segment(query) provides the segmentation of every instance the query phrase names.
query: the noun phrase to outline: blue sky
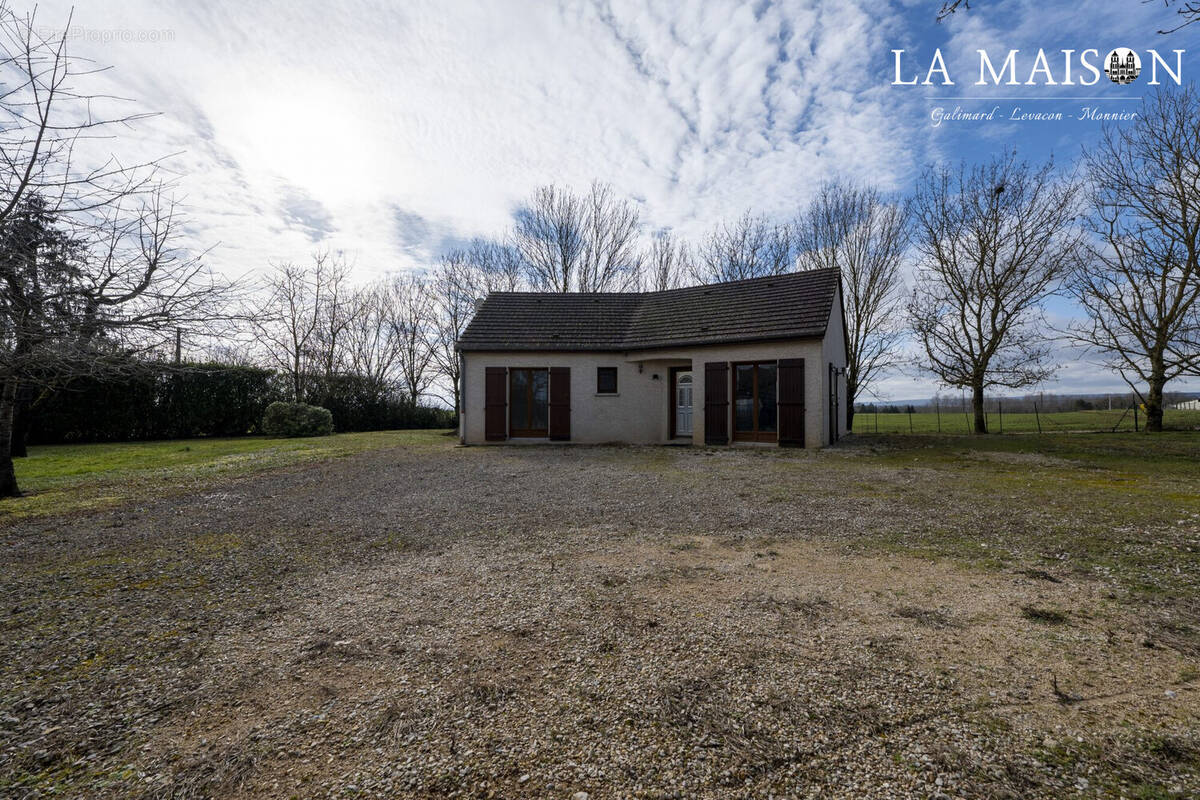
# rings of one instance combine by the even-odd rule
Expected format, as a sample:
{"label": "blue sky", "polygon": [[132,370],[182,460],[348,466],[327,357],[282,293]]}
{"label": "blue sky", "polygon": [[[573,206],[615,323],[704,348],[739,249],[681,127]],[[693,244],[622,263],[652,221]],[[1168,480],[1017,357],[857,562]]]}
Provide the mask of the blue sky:
{"label": "blue sky", "polygon": [[[988,48],[999,65],[1008,49],[1020,49],[1018,75],[1024,81],[1038,48],[1046,50],[1056,77],[1062,68],[1061,49],[1159,48],[1160,53],[1182,48],[1184,81],[1200,76],[1200,25],[1165,37],[1154,32],[1174,22],[1160,2],[985,2],[938,25],[934,20],[939,1],[807,0],[800,2],[530,2],[526,0],[377,2],[90,0],[76,4],[69,43],[74,52],[114,68],[93,78],[105,89],[159,114],[115,145],[127,157],[173,153],[196,247],[213,249],[208,260],[230,274],[254,273],[272,260],[302,260],[316,247],[342,249],[354,260],[363,279],[390,270],[422,269],[457,241],[502,233],[516,204],[539,184],[607,181],[638,203],[648,230],[669,229],[694,239],[718,222],[751,209],[778,216],[792,215],[824,178],[842,175],[903,192],[924,164],[944,159],[981,159],[1009,146],[1032,159],[1072,161],[1100,130],[1097,121],[1015,122],[1004,120],[1015,106],[1027,111],[1135,110],[1147,79],[1122,88],[1102,77],[1094,87],[978,87],[978,47]],[[940,46],[956,86],[893,86],[893,49],[906,49],[906,70],[923,72]],[[1072,354],[1065,354],[1061,389],[1120,388],[1119,380]],[[931,123],[933,108],[999,109],[997,121]],[[880,387],[884,397],[907,397],[932,391],[931,381],[898,373]],[[39,3],[40,23],[51,28],[65,23],[68,3]],[[1074,310],[1056,302],[1051,312],[1060,319]]]}

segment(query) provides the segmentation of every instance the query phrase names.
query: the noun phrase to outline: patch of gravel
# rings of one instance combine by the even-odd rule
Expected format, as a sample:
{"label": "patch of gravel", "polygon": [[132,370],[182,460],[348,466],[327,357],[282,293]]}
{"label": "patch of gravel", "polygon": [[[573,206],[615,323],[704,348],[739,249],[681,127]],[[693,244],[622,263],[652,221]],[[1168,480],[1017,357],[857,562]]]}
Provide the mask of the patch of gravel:
{"label": "patch of gravel", "polygon": [[[1134,612],[1105,601],[1102,584],[971,572],[939,561],[865,555],[848,546],[861,536],[927,524],[931,513],[886,495],[845,503],[845,481],[877,478],[870,463],[813,453],[552,447],[386,451],[249,478],[197,494],[87,516],[16,524],[2,531],[4,632],[0,645],[0,793],[22,798],[63,794],[123,797],[768,797],[1016,797],[1113,794],[1138,782],[1185,794],[1200,792],[1195,661],[1171,646],[1145,647]],[[1084,608],[1065,625],[1041,626],[1023,618],[1021,607]],[[923,478],[896,472],[890,486],[919,486]],[[1073,694],[1065,704],[1051,691],[1050,676]]]}

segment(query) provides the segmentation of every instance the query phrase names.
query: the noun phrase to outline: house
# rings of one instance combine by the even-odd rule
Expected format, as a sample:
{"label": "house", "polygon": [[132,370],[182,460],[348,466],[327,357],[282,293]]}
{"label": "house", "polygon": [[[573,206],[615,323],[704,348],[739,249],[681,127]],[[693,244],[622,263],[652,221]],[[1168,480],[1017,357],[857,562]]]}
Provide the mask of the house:
{"label": "house", "polygon": [[814,270],[776,276],[647,293],[493,293],[483,300],[459,341],[461,393],[460,439],[465,444],[538,442],[727,444],[752,443],[816,448],[833,442],[845,433],[845,371],[847,352],[839,273],[835,270]]}

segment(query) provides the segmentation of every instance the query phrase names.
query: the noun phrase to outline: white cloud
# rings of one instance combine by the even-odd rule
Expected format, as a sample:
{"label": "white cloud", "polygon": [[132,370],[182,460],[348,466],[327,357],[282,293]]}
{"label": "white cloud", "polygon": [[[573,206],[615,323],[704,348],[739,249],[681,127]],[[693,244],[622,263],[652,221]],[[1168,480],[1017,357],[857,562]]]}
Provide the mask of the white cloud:
{"label": "white cloud", "polygon": [[[500,231],[519,200],[539,183],[606,180],[642,203],[646,224],[694,234],[749,207],[785,214],[807,195],[810,185],[838,170],[898,187],[912,169],[914,151],[905,145],[904,120],[888,113],[896,99],[878,86],[871,61],[886,51],[879,11],[836,0],[746,6],[738,2],[646,5],[638,2],[490,3],[414,2],[389,10],[370,3],[153,3],[136,0],[118,5],[91,3],[75,9],[74,27],[122,33],[135,41],[105,42],[83,35],[71,41],[78,52],[115,67],[101,79],[163,114],[141,128],[137,145],[144,152],[186,151],[176,162],[201,241],[221,243],[211,257],[218,266],[236,271],[263,264],[269,258],[303,258],[315,243],[353,251],[372,270],[421,267],[444,241]],[[39,11],[46,23],[64,18],[64,8],[54,4]],[[155,42],[140,41],[147,29],[164,32]]]}
{"label": "white cloud", "polygon": [[[239,275],[273,260],[302,260],[316,246],[346,250],[363,274],[424,267],[450,242],[503,230],[515,205],[541,182],[584,184],[596,177],[640,202],[648,229],[671,227],[690,237],[750,207],[770,214],[789,214],[819,181],[837,172],[902,189],[926,158],[941,157],[943,142],[929,129],[919,92],[897,92],[887,85],[891,49],[915,38],[897,9],[874,0],[787,0],[778,3],[593,1],[564,2],[411,0],[402,4],[346,2],[89,0],[75,5],[73,49],[114,69],[97,77],[98,89],[137,99],[142,107],[160,112],[119,145],[138,154],[174,154],[197,248],[217,245],[208,258],[218,269]],[[956,49],[997,38],[1000,20],[981,9],[947,23]],[[1053,12],[1055,26],[1127,25],[1138,4],[1098,12],[1092,4],[1085,13],[1074,6]],[[38,7],[44,25],[64,22],[70,0],[54,0]],[[1022,26],[1045,25],[1042,5],[1022,0]],[[884,390],[910,394],[930,385],[898,376]]]}

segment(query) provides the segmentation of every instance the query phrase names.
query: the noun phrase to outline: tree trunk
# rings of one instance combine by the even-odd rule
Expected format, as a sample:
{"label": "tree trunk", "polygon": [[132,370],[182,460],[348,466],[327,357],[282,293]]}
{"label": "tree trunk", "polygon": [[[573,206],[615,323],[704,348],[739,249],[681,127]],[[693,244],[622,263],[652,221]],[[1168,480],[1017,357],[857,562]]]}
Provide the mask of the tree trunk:
{"label": "tree trunk", "polygon": [[17,379],[10,377],[5,379],[0,390],[0,497],[16,497],[21,495],[17,484],[11,451],[14,415],[17,391]]}
{"label": "tree trunk", "polygon": [[1163,428],[1163,390],[1165,382],[1162,370],[1157,365],[1152,368],[1148,390],[1145,400],[1145,407],[1146,421],[1144,431],[1149,432],[1161,432]]}
{"label": "tree trunk", "polygon": [[27,385],[21,385],[17,391],[13,415],[13,427],[11,445],[11,457],[16,458],[27,457],[27,441],[31,415],[30,409],[32,404],[34,391]]}
{"label": "tree trunk", "polygon": [[984,408],[984,390],[982,381],[976,381],[972,387],[972,405],[974,416],[974,434],[987,434],[986,418]]}

